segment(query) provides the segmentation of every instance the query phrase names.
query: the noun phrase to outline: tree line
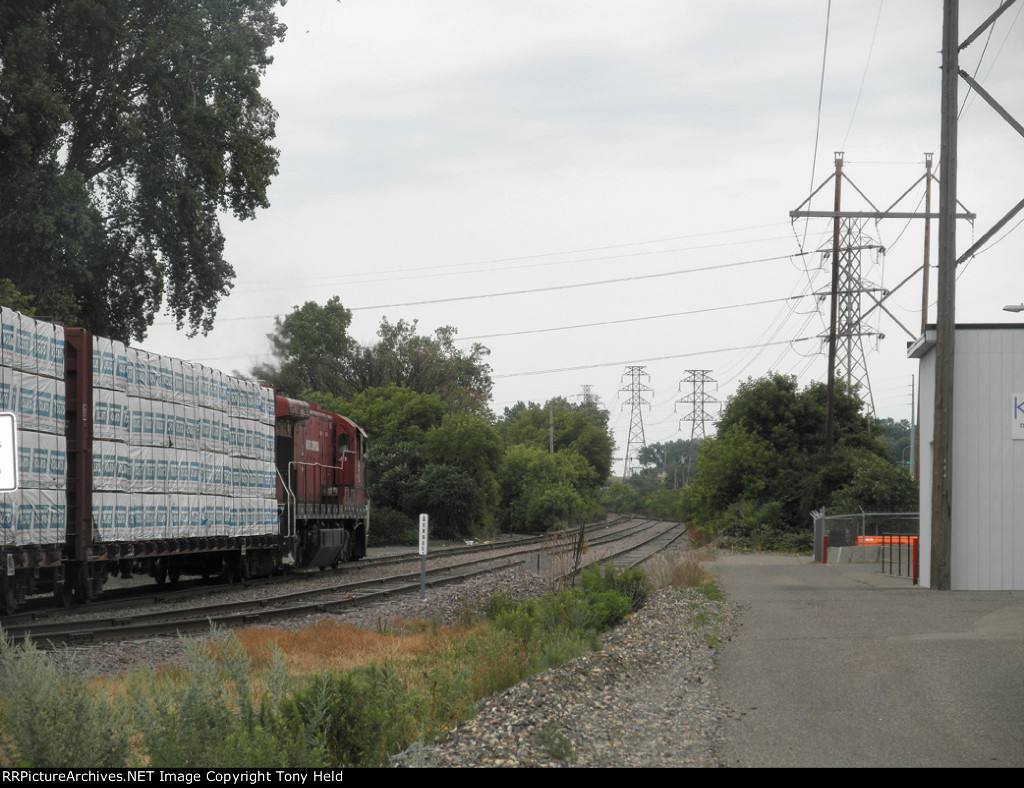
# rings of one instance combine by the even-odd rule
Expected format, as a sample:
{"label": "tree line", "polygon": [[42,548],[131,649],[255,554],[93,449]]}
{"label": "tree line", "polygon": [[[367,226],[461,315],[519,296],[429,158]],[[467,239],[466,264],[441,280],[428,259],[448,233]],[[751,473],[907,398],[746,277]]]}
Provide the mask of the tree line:
{"label": "tree line", "polygon": [[610,474],[613,446],[608,413],[591,403],[575,404],[557,397],[543,404],[519,402],[498,417],[489,410],[492,385],[487,349],[477,343],[464,350],[455,345],[457,330],[446,325],[429,334],[418,334],[417,323],[381,321],[375,342],[360,343],[348,334],[352,315],[335,296],[322,306],[309,301],[278,320],[269,338],[274,360],[251,370],[254,377],[272,383],[280,392],[314,402],[331,411],[345,414],[368,432],[369,440],[367,487],[373,506],[373,538],[391,538],[412,532],[419,513],[431,515],[432,532],[442,538],[475,537],[501,532],[544,531],[588,519],[597,512],[600,489]]}
{"label": "tree line", "polygon": [[[611,507],[628,508],[688,521],[704,537],[731,536],[758,547],[807,547],[811,542],[811,511],[823,507],[834,512],[878,511],[901,512],[918,510],[918,486],[902,459],[909,444],[909,423],[871,418],[856,391],[838,382],[834,400],[834,449],[831,457],[824,456],[823,443],[826,415],[826,385],[817,381],[801,389],[795,377],[771,372],[762,378],[745,380],[727,402],[717,423],[716,435],[701,442],[686,487],[673,489],[668,472],[660,477],[655,466],[624,483],[613,485],[604,501]],[[647,459],[671,467],[672,459],[694,456],[689,445],[678,443],[652,447]]]}

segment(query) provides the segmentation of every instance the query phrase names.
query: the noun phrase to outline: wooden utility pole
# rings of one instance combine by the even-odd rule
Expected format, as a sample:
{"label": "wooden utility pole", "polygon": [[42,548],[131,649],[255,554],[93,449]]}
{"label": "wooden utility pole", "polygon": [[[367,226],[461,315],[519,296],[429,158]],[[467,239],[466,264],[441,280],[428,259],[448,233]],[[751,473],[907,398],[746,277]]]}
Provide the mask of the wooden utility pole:
{"label": "wooden utility pole", "polygon": [[954,389],[956,250],[957,142],[958,55],[959,51],[959,0],[944,0],[941,107],[941,143],[940,158],[942,170],[939,193],[938,296],[936,319],[936,346],[931,529],[931,561],[930,584],[933,589],[949,590],[951,586],[951,570],[953,409]]}
{"label": "wooden utility pole", "polygon": [[931,197],[932,177],[932,153],[925,153],[926,174],[924,242],[922,300],[921,337],[925,334],[928,318],[929,286],[930,252],[931,222],[930,214],[932,201]]}
{"label": "wooden utility pole", "polygon": [[826,463],[832,457],[834,421],[834,396],[837,336],[839,272],[841,212],[841,193],[843,152],[837,152],[835,159],[834,223],[833,236],[830,318],[826,413],[826,430],[824,450]]}

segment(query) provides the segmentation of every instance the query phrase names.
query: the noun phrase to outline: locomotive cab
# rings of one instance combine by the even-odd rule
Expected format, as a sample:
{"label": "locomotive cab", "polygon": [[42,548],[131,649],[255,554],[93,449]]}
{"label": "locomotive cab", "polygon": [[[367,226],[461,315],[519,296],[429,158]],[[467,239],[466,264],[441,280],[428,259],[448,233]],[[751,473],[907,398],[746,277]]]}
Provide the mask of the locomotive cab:
{"label": "locomotive cab", "polygon": [[349,419],[322,411],[318,406],[278,396],[276,403],[277,420],[276,431],[278,473],[278,498],[281,515],[282,535],[292,544],[294,560],[299,567],[326,567],[364,556],[366,552],[366,513],[363,471],[365,460],[365,433]]}

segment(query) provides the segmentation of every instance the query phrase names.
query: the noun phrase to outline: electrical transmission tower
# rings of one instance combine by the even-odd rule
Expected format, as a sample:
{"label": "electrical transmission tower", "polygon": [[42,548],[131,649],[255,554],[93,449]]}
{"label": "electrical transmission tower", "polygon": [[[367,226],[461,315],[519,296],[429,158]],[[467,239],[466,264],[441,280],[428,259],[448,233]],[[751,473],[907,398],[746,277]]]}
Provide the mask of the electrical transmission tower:
{"label": "electrical transmission tower", "polygon": [[705,389],[709,385],[717,382],[709,376],[710,370],[686,370],[686,376],[679,384],[679,390],[682,391],[684,384],[690,384],[692,393],[676,401],[680,403],[691,404],[690,414],[686,416],[681,421],[691,421],[691,433],[687,461],[684,476],[684,486],[688,483],[694,464],[695,448],[698,439],[702,440],[706,437],[705,423],[712,419],[708,411],[708,406],[718,404],[718,400],[708,394]]}
{"label": "electrical transmission tower", "polygon": [[643,398],[643,394],[653,394],[653,390],[641,381],[641,377],[650,379],[643,366],[629,366],[622,377],[630,376],[630,383],[619,390],[629,394],[629,400],[622,406],[629,405],[631,409],[630,426],[622,478],[626,478],[635,473],[638,466],[636,458],[640,450],[646,446],[642,416],[642,406],[650,407],[650,402]]}
{"label": "electrical transmission tower", "polygon": [[[835,358],[835,377],[844,380],[853,388],[857,387],[874,414],[875,410],[866,361],[864,338],[879,340],[884,338],[883,334],[863,326],[862,296],[886,292],[862,278],[865,266],[864,253],[877,252],[876,260],[867,263],[880,269],[880,260],[885,248],[865,237],[863,220],[847,217],[839,221],[837,281],[836,293]],[[823,258],[827,260],[835,253],[834,248],[823,250]],[[823,299],[829,297],[830,292],[816,294]],[[830,339],[826,334],[824,340]]]}
{"label": "electrical transmission tower", "polygon": [[594,393],[594,388],[592,384],[583,384],[581,393],[573,396],[574,398],[578,398],[585,404],[593,404],[596,406],[600,407],[601,401],[599,396]]}

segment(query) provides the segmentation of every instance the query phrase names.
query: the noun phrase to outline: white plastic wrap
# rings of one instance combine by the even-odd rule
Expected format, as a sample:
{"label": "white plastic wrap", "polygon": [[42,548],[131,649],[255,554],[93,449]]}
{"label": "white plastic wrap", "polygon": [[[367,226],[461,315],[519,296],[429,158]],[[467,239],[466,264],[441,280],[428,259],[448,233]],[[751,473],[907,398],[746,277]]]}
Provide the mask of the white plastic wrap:
{"label": "white plastic wrap", "polygon": [[12,412],[16,412],[17,404],[16,402],[17,396],[16,386],[12,389],[12,382],[16,372],[8,366],[0,366],[0,411]]}
{"label": "white plastic wrap", "polygon": [[0,496],[0,545],[7,546],[12,546],[16,544],[15,520],[15,511],[16,505],[14,493]]}
{"label": "white plastic wrap", "polygon": [[13,359],[13,366],[18,369],[35,374],[36,370],[33,353],[34,345],[34,319],[16,312],[17,317],[15,324],[15,347]]}
{"label": "white plastic wrap", "polygon": [[0,365],[13,368],[15,365],[16,337],[20,314],[7,307],[0,307]]}
{"label": "white plastic wrap", "polygon": [[17,408],[16,412],[19,428],[27,430],[38,430],[38,418],[36,408],[37,384],[37,375],[21,370],[13,370],[12,385],[17,387]]}

